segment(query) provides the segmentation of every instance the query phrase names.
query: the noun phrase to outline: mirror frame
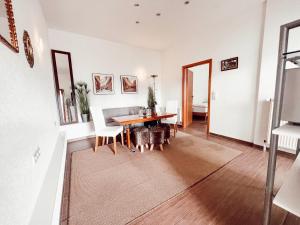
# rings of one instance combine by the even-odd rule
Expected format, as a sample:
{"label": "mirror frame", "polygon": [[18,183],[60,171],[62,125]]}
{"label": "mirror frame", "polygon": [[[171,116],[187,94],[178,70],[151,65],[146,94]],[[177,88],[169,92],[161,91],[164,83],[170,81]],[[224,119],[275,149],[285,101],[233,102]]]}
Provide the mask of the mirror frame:
{"label": "mirror frame", "polygon": [[10,34],[10,41],[5,39],[0,33],[0,41],[3,43],[12,50],[17,53],[19,53],[19,49],[17,37],[15,22],[14,17],[12,2],[11,0],[4,0],[5,5],[6,9],[6,13],[8,18],[9,27],[8,27]]}
{"label": "mirror frame", "polygon": [[[79,123],[78,113],[77,106],[76,96],[75,91],[75,87],[74,83],[72,65],[71,54],[72,53],[58,50],[53,50],[52,48],[51,52],[52,58],[53,71],[55,84],[56,94],[56,99],[59,113],[60,121],[60,125],[65,125]],[[55,54],[57,54],[55,53],[67,55],[68,58],[70,75],[72,91],[74,93],[72,97],[73,98],[74,98],[75,105],[75,109],[76,121],[72,122],[65,123],[62,119],[64,117],[61,115],[62,111],[60,106],[59,91],[59,83],[57,67]]]}

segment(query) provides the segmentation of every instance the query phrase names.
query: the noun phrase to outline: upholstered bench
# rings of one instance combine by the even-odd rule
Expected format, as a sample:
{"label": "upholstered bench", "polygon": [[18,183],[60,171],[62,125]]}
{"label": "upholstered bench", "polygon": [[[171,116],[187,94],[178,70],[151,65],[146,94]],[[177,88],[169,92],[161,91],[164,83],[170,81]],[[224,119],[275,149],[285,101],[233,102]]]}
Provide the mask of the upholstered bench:
{"label": "upholstered bench", "polygon": [[103,109],[103,113],[105,120],[107,126],[114,126],[119,125],[118,123],[114,122],[115,121],[111,118],[114,117],[124,116],[131,115],[135,115],[139,114],[139,111],[144,107],[138,106],[132,106],[134,107],[129,107],[111,108]]}
{"label": "upholstered bench", "polygon": [[[111,118],[113,117],[123,116],[130,115],[135,115],[139,114],[139,111],[145,107],[137,106],[133,106],[131,107],[127,107],[113,108],[109,108],[103,109],[103,113],[106,125],[107,126],[118,126],[120,125]],[[109,139],[107,137],[106,141],[107,145],[109,143]],[[142,125],[144,124],[139,124],[134,127],[144,126]],[[134,128],[135,127],[131,128],[134,129]]]}

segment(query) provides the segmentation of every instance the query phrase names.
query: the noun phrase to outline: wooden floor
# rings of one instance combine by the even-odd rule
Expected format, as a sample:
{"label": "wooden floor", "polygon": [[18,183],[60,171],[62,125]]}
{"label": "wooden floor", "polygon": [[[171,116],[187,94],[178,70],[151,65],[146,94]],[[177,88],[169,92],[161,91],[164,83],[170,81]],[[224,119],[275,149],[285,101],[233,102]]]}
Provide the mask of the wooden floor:
{"label": "wooden floor", "polygon": [[[260,150],[218,137],[207,137],[203,123],[196,122],[186,129],[181,131],[225,145],[239,150],[243,152],[242,154],[204,180],[191,187],[187,190],[155,208],[129,223],[131,225],[145,224],[150,225],[171,225],[175,224],[182,225],[191,225],[195,224],[204,225],[258,225],[262,224],[264,189],[266,174],[268,153],[265,153]],[[273,208],[272,225],[277,225],[281,224],[288,225],[300,225],[300,219],[288,213],[275,206]],[[283,178],[290,167],[293,160],[292,156],[285,154],[280,154],[278,158],[276,177],[275,184],[277,191],[280,186]],[[68,191],[65,191],[64,196],[61,224],[67,225]],[[68,190],[68,176],[66,176],[64,190]],[[71,164],[67,163],[68,167]]]}
{"label": "wooden floor", "polygon": [[[182,131],[234,148],[244,153],[201,182],[142,216],[131,222],[130,225],[145,224],[149,225],[153,224],[164,224],[168,225],[175,224],[186,225],[201,224],[206,225],[210,224],[227,225],[257,225],[262,224],[264,190],[268,153],[265,153],[260,150],[220,138],[212,137],[206,137],[202,123],[193,123],[190,127]],[[272,224],[296,225],[300,223],[299,219],[274,206],[272,220]],[[291,165],[292,157],[283,154],[278,157],[276,180],[276,188],[280,187],[283,178]]]}

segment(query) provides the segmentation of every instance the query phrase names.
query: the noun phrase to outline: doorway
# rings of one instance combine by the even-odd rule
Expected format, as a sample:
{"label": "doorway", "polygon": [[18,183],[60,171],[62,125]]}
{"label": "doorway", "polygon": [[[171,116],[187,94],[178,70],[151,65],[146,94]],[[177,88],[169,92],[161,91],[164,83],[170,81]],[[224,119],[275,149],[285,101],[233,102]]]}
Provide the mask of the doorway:
{"label": "doorway", "polygon": [[199,125],[199,129],[204,129],[205,134],[209,134],[210,126],[211,89],[212,71],[212,59],[206,60],[186,65],[182,67],[182,124],[183,128],[187,128],[189,126],[197,124]]}

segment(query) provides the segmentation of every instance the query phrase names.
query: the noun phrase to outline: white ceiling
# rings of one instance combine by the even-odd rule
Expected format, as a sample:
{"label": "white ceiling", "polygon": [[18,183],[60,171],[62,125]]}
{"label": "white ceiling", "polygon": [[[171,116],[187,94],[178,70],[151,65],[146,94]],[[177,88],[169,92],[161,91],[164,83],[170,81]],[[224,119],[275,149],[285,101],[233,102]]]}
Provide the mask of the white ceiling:
{"label": "white ceiling", "polygon": [[[51,28],[68,31],[109,40],[147,48],[160,50],[168,48],[175,41],[178,36],[185,34],[192,35],[193,30],[200,30],[215,23],[221,23],[226,17],[233,17],[253,6],[264,1],[262,0],[190,0],[190,4],[184,5],[185,0],[83,0],[40,0],[49,26]],[[134,7],[134,3],[139,3],[141,7]],[[161,13],[160,18],[155,15],[157,12]],[[140,24],[134,22],[138,20]]]}

